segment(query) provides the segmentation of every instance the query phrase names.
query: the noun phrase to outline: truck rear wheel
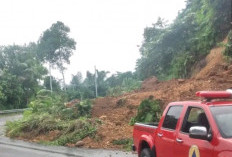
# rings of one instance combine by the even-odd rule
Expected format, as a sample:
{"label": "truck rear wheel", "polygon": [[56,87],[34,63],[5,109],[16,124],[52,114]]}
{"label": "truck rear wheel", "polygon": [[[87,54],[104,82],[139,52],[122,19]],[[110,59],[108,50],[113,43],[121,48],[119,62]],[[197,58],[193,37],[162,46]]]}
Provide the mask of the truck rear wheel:
{"label": "truck rear wheel", "polygon": [[142,150],[140,154],[140,157],[153,157],[152,154],[151,150],[149,148],[146,148],[142,149]]}

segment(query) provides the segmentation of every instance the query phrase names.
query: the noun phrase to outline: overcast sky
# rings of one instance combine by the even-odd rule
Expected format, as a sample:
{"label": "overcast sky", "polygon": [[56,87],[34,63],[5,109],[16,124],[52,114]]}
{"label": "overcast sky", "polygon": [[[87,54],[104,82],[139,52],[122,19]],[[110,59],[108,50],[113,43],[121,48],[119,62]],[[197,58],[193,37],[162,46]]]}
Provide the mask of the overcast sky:
{"label": "overcast sky", "polygon": [[[69,82],[71,78],[71,74],[75,74],[80,70],[84,76],[87,70],[94,72],[94,65],[96,65],[98,70],[105,70],[113,73],[117,71],[123,72],[128,71],[134,71],[137,59],[140,57],[139,48],[143,39],[143,32],[145,27],[150,26],[155,22],[159,16],[171,22],[177,16],[178,12],[185,7],[185,0],[0,0],[0,45],[6,45],[17,44],[21,45],[37,41],[42,33],[57,21],[61,21],[66,25],[70,27],[71,31],[70,35],[77,43],[76,50],[71,58],[71,64],[67,66],[66,77]],[[53,71],[53,74],[60,78],[60,75]]]}

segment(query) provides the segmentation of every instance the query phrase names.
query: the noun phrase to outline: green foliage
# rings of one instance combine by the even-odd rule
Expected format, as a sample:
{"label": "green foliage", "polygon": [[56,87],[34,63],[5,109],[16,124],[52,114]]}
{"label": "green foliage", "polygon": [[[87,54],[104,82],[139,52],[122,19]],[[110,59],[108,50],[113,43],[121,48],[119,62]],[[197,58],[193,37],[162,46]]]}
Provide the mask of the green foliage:
{"label": "green foliage", "polygon": [[[53,91],[57,92],[61,91],[61,89],[60,82],[57,80],[52,76],[51,78],[52,80],[52,85]],[[50,90],[50,77],[48,76],[47,75],[44,79],[44,85],[43,83],[44,87],[48,90]]]}
{"label": "green foliage", "polygon": [[172,62],[171,65],[171,70],[170,68],[171,72],[170,73],[172,74],[170,79],[173,78],[180,78],[178,77],[184,78],[188,77],[190,73],[189,74],[189,69],[191,69],[194,62],[194,57],[187,53],[185,53],[180,55],[175,56],[175,57]]}
{"label": "green foliage", "polygon": [[[73,52],[76,48],[76,43],[73,39],[69,37],[68,33],[70,32],[70,28],[69,27],[64,25],[64,23],[57,21],[56,23],[52,24],[52,26],[43,33],[38,42],[37,52],[37,56],[40,60],[44,62],[48,62],[50,67],[52,66],[56,66],[60,71],[62,73],[64,85],[64,89],[66,89],[65,83],[64,72],[65,69],[64,64],[69,64],[70,62],[70,58]],[[52,88],[52,83],[50,84],[51,88]]]}
{"label": "green foliage", "polygon": [[128,151],[131,151],[131,147],[133,143],[133,139],[129,138],[125,139],[114,140],[111,142],[115,145],[123,145],[123,148]]}
{"label": "green foliage", "polygon": [[6,123],[7,129],[6,128],[7,135],[8,135],[13,138],[14,137],[20,136],[23,128],[24,126],[22,125],[22,121],[15,121],[13,122],[9,121]]}
{"label": "green foliage", "polygon": [[114,87],[108,88],[107,93],[107,95],[112,96],[118,96],[131,91],[138,89],[141,87],[141,81],[136,80],[131,78],[127,79],[125,79],[122,84],[122,85]]}
{"label": "green foliage", "polygon": [[76,41],[68,36],[69,31],[70,33],[70,28],[64,25],[62,22],[58,21],[56,23],[52,24],[52,26],[43,33],[38,42],[38,49],[37,54],[39,58],[43,61],[51,63],[53,65],[55,65],[60,68],[61,65],[62,67],[64,63],[68,63],[70,62],[69,59],[72,54],[72,50],[75,50]]}
{"label": "green foliage", "polygon": [[38,93],[35,100],[31,102],[30,102],[29,106],[32,110],[31,109],[32,114],[35,114],[46,113],[55,117],[58,117],[63,120],[69,120],[76,119],[85,116],[89,117],[88,116],[90,115],[92,107],[92,102],[89,100],[88,99],[80,102],[80,103],[74,105],[73,107],[69,108],[65,107],[64,102],[66,101],[65,100],[62,95],[54,94],[51,95],[50,91],[46,90],[42,90],[38,92]]}
{"label": "green foliage", "polygon": [[51,142],[50,144],[55,145],[66,145],[68,143],[74,143],[74,144],[78,141],[83,139],[84,138],[88,136],[93,137],[94,137],[97,130],[96,129],[96,125],[97,125],[95,121],[85,120],[74,120],[76,121],[72,121],[68,126],[57,139]]}
{"label": "green foliage", "polygon": [[83,101],[82,101],[78,104],[76,104],[77,109],[78,113],[78,116],[82,117],[80,116],[86,116],[90,115],[92,107],[92,102],[88,99]]}
{"label": "green foliage", "polygon": [[41,114],[39,115],[35,115],[27,117],[22,120],[11,122],[7,122],[6,127],[7,125],[7,135],[11,137],[16,137],[21,136],[29,138],[31,137],[35,137],[41,134],[45,134],[45,135],[51,131],[55,130],[60,132],[57,136],[53,141],[47,141],[46,144],[55,145],[65,145],[68,143],[74,143],[88,136],[93,137],[94,137],[95,134],[97,129],[98,122],[94,120],[83,119],[77,120],[60,120],[59,118],[55,118],[55,117],[48,114]]}
{"label": "green foliage", "polygon": [[228,41],[226,45],[224,46],[226,46],[224,54],[227,56],[232,57],[232,31],[230,31],[228,35]]}
{"label": "green foliage", "polygon": [[207,55],[210,49],[227,34],[230,28],[231,1],[225,0],[188,0],[186,3],[186,8],[181,11],[173,23],[167,26],[166,23],[163,19],[159,18],[155,24],[151,27],[145,28],[144,33],[144,41],[140,49],[141,54],[141,58],[137,60],[137,66],[136,70],[142,80],[154,75],[161,79],[165,79],[185,77],[191,76],[192,66],[203,57]]}
{"label": "green foliage", "polygon": [[140,88],[141,84],[141,81],[138,80],[136,75],[131,72],[119,73],[119,72],[115,75],[113,75],[106,80],[107,84],[108,84],[107,95],[112,96],[118,96],[125,93],[135,90]]}
{"label": "green foliage", "polygon": [[36,59],[35,54],[36,46],[33,42],[26,46],[19,46],[15,45],[11,46],[5,46],[0,48],[0,104],[1,102],[0,109],[25,108],[31,98],[33,98],[40,87],[39,84],[39,80],[41,80],[43,75],[45,75],[47,72],[40,62]]}
{"label": "green foliage", "polygon": [[158,122],[160,118],[161,108],[160,109],[161,101],[159,100],[154,100],[151,98],[147,99],[144,99],[141,103],[138,109],[137,115],[135,117],[131,118],[130,125],[134,125],[137,122]]}
{"label": "green foliage", "polygon": [[[104,96],[108,95],[109,96],[118,96],[124,93],[140,88],[142,82],[138,80],[136,74],[131,72],[127,72],[123,73],[117,72],[117,74],[114,74],[108,78],[107,77],[108,72],[104,71],[98,71],[97,69],[97,74],[98,96]],[[74,74],[71,83],[68,87],[67,90],[68,98],[69,100],[78,99],[82,100],[85,99],[91,98],[95,98],[95,74],[90,73],[92,72],[87,71],[86,77],[84,81],[82,81],[82,77],[80,73],[77,73],[75,76]]]}
{"label": "green foliage", "polygon": [[71,109],[64,106],[64,99],[62,95],[52,94],[47,90],[42,90],[37,93],[36,99],[29,104],[30,110],[25,111],[23,115],[23,119],[17,121],[11,122],[7,122],[6,127],[7,125],[7,135],[11,137],[18,137],[20,136],[28,138],[38,136],[42,134],[45,135],[52,131],[57,131],[60,133],[55,136],[53,141],[44,142],[42,141],[40,142],[53,145],[65,145],[68,143],[74,143],[88,136],[94,137],[96,131],[99,124],[99,120],[91,120],[87,118],[91,113],[92,103],[90,100],[86,100],[74,105]]}

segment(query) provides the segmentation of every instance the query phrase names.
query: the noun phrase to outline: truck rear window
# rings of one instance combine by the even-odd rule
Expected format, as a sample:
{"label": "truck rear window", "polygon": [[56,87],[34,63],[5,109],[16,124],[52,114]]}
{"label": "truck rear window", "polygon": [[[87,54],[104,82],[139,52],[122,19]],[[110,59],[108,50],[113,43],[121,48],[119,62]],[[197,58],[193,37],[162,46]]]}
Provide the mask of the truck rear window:
{"label": "truck rear window", "polygon": [[210,108],[216,122],[220,132],[222,136],[222,137],[227,138],[232,138],[232,122],[231,124],[232,118],[232,106],[214,106],[210,107]]}
{"label": "truck rear window", "polygon": [[171,106],[168,111],[166,115],[162,126],[163,128],[172,129],[174,130],[176,127],[176,125],[180,116],[181,112],[183,107],[181,106]]}

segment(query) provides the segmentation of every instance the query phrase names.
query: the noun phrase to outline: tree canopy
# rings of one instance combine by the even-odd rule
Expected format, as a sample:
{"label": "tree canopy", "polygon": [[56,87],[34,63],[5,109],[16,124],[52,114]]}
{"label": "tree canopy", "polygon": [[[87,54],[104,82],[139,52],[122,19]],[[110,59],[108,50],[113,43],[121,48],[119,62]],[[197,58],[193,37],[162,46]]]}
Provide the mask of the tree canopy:
{"label": "tree canopy", "polygon": [[36,58],[36,54],[35,52],[36,46],[33,42],[27,46],[20,46],[16,45],[10,46],[5,46],[1,47],[0,52],[0,73],[1,71],[0,80],[0,108],[4,109],[11,108],[21,108],[26,106],[31,97],[33,97],[37,91],[39,87],[39,80],[42,80],[47,71],[43,66]]}
{"label": "tree canopy", "polygon": [[140,50],[141,54],[141,58],[137,60],[137,66],[136,70],[140,77],[140,78],[144,79],[153,75],[157,76],[160,79],[182,78],[189,77],[193,69],[193,65],[208,53],[211,48],[219,41],[223,39],[228,32],[230,28],[231,1],[227,0],[187,0],[186,4],[186,8],[181,11],[173,23],[168,25],[166,23],[163,19],[159,18],[153,26],[145,28],[144,33],[144,40]]}

